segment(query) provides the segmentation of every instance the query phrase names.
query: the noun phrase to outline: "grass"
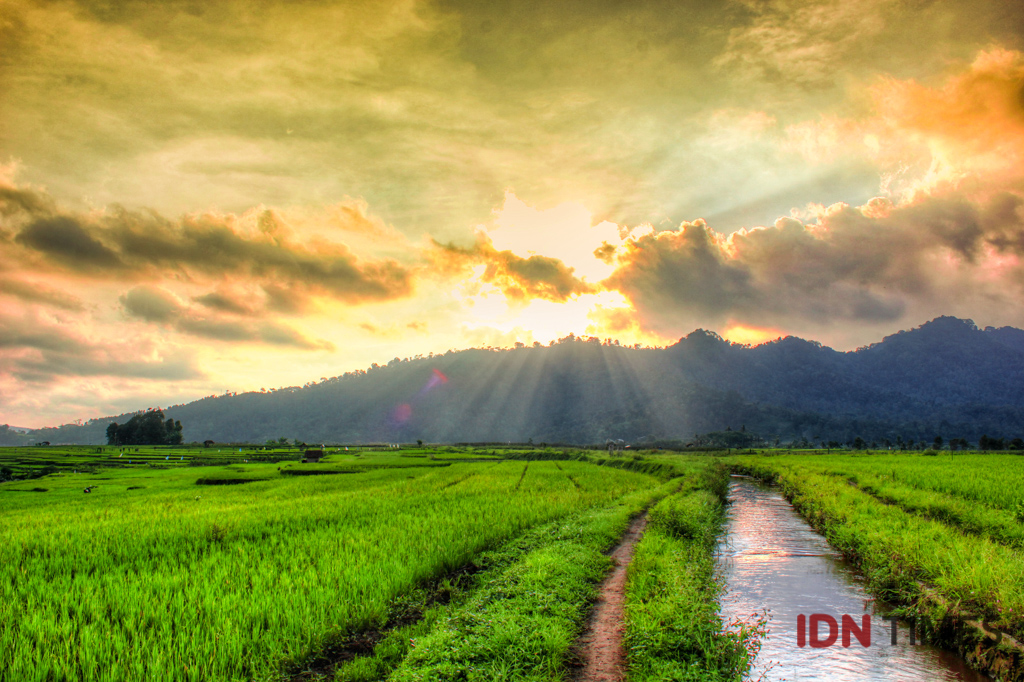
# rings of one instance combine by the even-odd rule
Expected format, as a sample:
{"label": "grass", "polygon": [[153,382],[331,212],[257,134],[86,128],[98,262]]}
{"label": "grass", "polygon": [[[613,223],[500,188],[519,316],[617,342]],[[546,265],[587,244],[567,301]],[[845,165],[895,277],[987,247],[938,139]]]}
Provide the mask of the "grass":
{"label": "grass", "polygon": [[[482,554],[473,563],[482,570],[449,606],[428,609],[422,620],[390,633],[370,655],[347,663],[336,671],[335,679],[346,682],[440,680],[524,680],[551,681],[565,679],[574,644],[584,630],[597,585],[610,567],[610,559],[602,552],[615,544],[633,516],[651,503],[677,490],[682,492],[653,506],[647,532],[631,565],[627,636],[632,643],[630,680],[739,679],[753,653],[744,646],[758,637],[752,630],[726,631],[717,615],[718,588],[714,578],[712,553],[721,520],[721,500],[728,474],[722,467],[712,472],[709,458],[679,457],[669,463],[678,475],[657,488],[621,497],[615,504],[584,511],[529,531],[495,551]],[[672,677],[665,674],[685,668],[698,677]],[[699,653],[705,665],[688,665],[691,650]],[[634,646],[655,640],[665,647]],[[555,460],[564,471],[574,463]]]}
{"label": "grass", "polygon": [[[715,458],[648,453],[613,456],[562,449],[449,447],[373,450],[330,448],[320,464],[303,464],[298,449],[251,447],[119,448],[113,447],[2,448],[0,493],[5,542],[0,547],[0,671],[17,680],[278,680],[317,673],[341,680],[562,680],[600,582],[611,562],[603,552],[615,544],[633,514],[675,490],[680,493],[652,509],[651,533],[630,576],[640,603],[671,613],[700,613],[708,622],[682,635],[676,620],[647,621],[645,636],[676,644],[657,655],[667,666],[683,635],[721,670],[743,636],[728,632],[717,619],[708,548],[720,522],[719,507],[703,504],[724,494],[724,478],[709,467]],[[352,642],[369,642],[373,653],[352,657]]]}
{"label": "grass", "polygon": [[718,680],[742,680],[756,655],[758,643],[763,633],[763,623],[734,623],[732,629],[726,627],[717,614],[720,585],[715,576],[714,551],[723,520],[724,488],[716,481],[727,480],[727,472],[720,468],[686,481],[679,492],[662,500],[651,509],[647,528],[629,568],[625,610],[625,641],[631,682]]}
{"label": "grass", "polygon": [[[435,580],[526,530],[657,485],[651,476],[578,462],[531,462],[524,476],[524,463],[499,461],[431,464],[423,459],[366,453],[294,467],[357,467],[360,473],[330,476],[281,476],[285,463],[237,463],[220,467],[115,467],[0,484],[0,503],[5,539],[0,550],[0,668],[14,680],[273,679],[350,634],[387,623],[394,601],[423,583]],[[196,480],[216,477],[258,479],[244,485],[196,485]],[[49,489],[44,493],[8,493],[37,486]]]}
{"label": "grass", "polygon": [[499,552],[482,557],[491,568],[478,580],[478,587],[441,617],[420,637],[413,639],[406,657],[388,679],[397,682],[412,682],[418,680],[561,680],[575,640],[581,634],[589,607],[595,597],[595,586],[610,566],[610,559],[601,552],[616,542],[632,516],[646,505],[659,491],[642,491],[620,499],[618,504],[588,511],[532,531]]}

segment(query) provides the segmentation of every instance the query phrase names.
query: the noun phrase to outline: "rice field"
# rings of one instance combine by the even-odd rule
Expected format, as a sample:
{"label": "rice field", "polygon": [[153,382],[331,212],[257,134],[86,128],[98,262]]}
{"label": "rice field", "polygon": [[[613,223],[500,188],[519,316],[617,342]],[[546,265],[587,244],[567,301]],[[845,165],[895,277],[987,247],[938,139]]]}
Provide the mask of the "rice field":
{"label": "rice field", "polygon": [[[396,600],[423,582],[435,580],[532,527],[659,485],[651,475],[574,461],[447,461],[398,453],[336,453],[320,464],[245,461],[251,453],[234,453],[234,463],[218,466],[171,465],[174,453],[147,449],[146,465],[96,466],[96,456],[112,459],[111,447],[102,452],[39,453],[61,463],[60,473],[0,483],[0,506],[4,541],[0,546],[0,668],[10,680],[209,680],[276,679],[348,634],[384,625]],[[303,468],[329,474],[310,476],[283,475]]]}
{"label": "rice field", "polygon": [[[254,463],[301,462],[305,448],[297,446],[214,445],[206,447],[200,445],[182,446],[66,446],[44,447],[0,447],[0,481],[59,473],[117,469],[170,468]],[[463,448],[434,449],[409,447],[402,449],[379,450],[363,446],[336,445],[323,448],[327,463],[357,465],[361,468],[411,466],[424,466],[426,462],[442,463],[446,461],[465,460],[502,459],[488,452]]]}

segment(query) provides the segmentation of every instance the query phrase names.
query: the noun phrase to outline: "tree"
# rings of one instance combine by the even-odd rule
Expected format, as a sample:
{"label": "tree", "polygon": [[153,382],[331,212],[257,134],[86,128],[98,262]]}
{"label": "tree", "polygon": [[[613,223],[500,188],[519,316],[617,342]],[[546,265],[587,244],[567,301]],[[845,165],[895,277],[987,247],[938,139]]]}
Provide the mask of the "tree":
{"label": "tree", "polygon": [[936,436],[934,439],[934,448],[937,450],[941,449],[943,445],[943,438],[940,436]]}
{"label": "tree", "polygon": [[118,432],[119,426],[116,422],[112,422],[106,429],[106,436],[108,440],[108,445],[116,445],[120,444],[118,440]]}
{"label": "tree", "polygon": [[169,419],[165,423],[166,433],[166,444],[171,445],[177,445],[182,443],[182,426],[180,421]]}
{"label": "tree", "polygon": [[115,422],[108,426],[106,432],[109,445],[173,445],[182,443],[182,422],[171,419],[164,420],[163,410],[150,410],[144,413],[135,415],[125,424],[119,425]]}

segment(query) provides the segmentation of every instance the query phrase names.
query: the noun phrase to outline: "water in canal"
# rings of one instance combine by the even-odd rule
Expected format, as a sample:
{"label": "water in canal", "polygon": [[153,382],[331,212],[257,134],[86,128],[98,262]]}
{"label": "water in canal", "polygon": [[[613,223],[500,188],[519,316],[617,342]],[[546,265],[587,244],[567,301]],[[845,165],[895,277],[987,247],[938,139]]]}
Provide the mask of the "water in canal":
{"label": "water in canal", "polygon": [[[731,479],[728,531],[719,548],[719,561],[728,587],[720,606],[725,621],[769,609],[771,618],[751,679],[796,682],[815,680],[842,681],[899,681],[914,682],[952,680],[980,681],[988,678],[968,668],[958,655],[926,645],[909,643],[909,626],[899,623],[897,645],[891,645],[892,622],[884,619],[885,605],[875,602],[865,591],[861,577],[832,547],[799,516],[778,490],[745,478]],[[813,649],[806,638],[804,647],[798,647],[798,615],[809,618],[811,614],[830,614],[840,626],[845,613],[861,626],[863,614],[870,614],[870,646],[861,646],[853,632],[848,649],[842,646],[841,627],[835,645]],[[827,621],[819,624],[820,639],[826,639],[830,633]]]}

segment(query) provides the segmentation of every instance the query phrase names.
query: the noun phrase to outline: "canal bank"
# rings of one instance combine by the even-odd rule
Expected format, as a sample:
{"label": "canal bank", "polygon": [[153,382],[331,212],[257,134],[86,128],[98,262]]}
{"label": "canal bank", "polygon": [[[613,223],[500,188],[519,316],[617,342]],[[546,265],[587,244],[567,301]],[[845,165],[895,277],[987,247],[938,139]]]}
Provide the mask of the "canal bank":
{"label": "canal bank", "polygon": [[880,680],[884,681],[953,680],[978,681],[990,678],[971,669],[961,656],[912,637],[909,622],[895,621],[896,643],[892,643],[893,628],[892,607],[873,599],[856,568],[807,523],[778,490],[747,478],[733,478],[730,485],[728,531],[718,549],[719,565],[727,591],[721,599],[722,619],[747,618],[768,608],[769,632],[763,643],[750,679],[785,680]]}

